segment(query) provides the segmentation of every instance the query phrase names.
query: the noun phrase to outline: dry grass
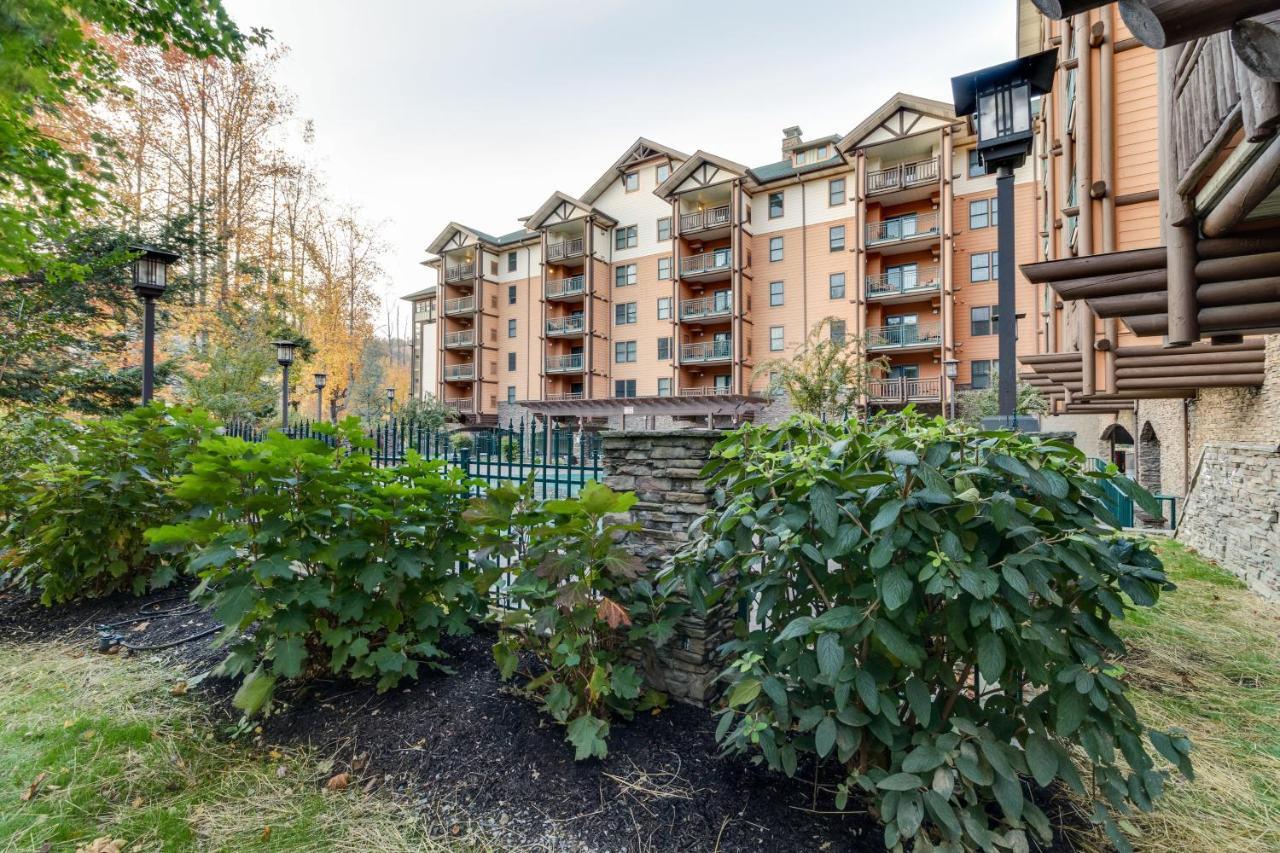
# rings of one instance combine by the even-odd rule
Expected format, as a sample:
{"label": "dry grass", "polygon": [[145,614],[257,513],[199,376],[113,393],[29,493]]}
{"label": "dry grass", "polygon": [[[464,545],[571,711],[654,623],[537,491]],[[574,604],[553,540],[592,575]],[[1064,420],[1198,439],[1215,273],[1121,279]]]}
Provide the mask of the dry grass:
{"label": "dry grass", "polygon": [[1120,631],[1133,653],[1123,662],[1141,719],[1153,727],[1185,729],[1193,743],[1194,783],[1176,777],[1153,814],[1133,816],[1135,848],[1146,851],[1233,851],[1280,851],[1280,606],[1266,603],[1230,576],[1177,543],[1161,541],[1157,544],[1178,590],[1165,596],[1154,610],[1136,612]]}
{"label": "dry grass", "polygon": [[[362,793],[362,778],[343,791],[323,790],[331,771],[326,762],[304,753],[252,748],[215,737],[215,725],[199,709],[199,700],[170,695],[176,675],[154,663],[88,654],[57,646],[0,647],[0,851],[74,850],[102,837],[123,840],[122,850],[309,850],[452,851],[492,849],[478,839],[432,831],[419,814],[378,793]],[[41,780],[33,796],[23,799],[37,779]]]}

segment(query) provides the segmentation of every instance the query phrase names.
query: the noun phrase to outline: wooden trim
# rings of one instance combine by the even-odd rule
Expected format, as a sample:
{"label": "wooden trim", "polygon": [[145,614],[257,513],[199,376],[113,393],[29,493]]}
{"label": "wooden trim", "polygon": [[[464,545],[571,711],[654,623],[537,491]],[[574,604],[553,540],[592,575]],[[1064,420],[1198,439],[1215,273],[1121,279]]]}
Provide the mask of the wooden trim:
{"label": "wooden trim", "polygon": [[1154,189],[1146,191],[1115,196],[1115,205],[1118,207],[1160,200],[1160,190]]}

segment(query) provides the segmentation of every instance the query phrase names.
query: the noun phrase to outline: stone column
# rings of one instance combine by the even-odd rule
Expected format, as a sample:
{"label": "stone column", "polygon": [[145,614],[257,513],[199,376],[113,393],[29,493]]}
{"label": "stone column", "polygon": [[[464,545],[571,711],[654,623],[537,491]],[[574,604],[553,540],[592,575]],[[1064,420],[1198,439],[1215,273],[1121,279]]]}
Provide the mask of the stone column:
{"label": "stone column", "polygon": [[[636,492],[638,500],[629,513],[630,520],[641,527],[624,542],[629,551],[641,559],[652,574],[662,569],[676,552],[690,540],[690,527],[711,505],[711,489],[700,476],[712,448],[722,435],[718,430],[689,430],[650,432],[608,432],[603,435],[604,482],[615,490]],[[677,625],[675,638],[643,662],[646,678],[652,686],[667,693],[673,700],[700,706],[708,704],[714,697],[713,683],[719,669],[714,650],[730,636],[733,619],[730,613],[714,611],[705,617],[692,612]]]}

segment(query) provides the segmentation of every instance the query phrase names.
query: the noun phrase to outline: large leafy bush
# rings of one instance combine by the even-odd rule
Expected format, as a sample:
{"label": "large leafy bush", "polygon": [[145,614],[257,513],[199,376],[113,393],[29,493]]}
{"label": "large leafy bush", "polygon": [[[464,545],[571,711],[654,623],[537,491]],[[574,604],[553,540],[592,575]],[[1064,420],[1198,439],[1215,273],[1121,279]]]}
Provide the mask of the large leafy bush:
{"label": "large leafy bush", "polygon": [[338,448],[318,439],[291,439],[275,431],[259,444],[224,436],[205,441],[175,492],[194,507],[192,520],[151,530],[148,535],[157,551],[198,546],[189,566],[202,580],[195,593],[226,626],[219,639],[231,648],[222,670],[232,676],[245,675],[235,703],[250,716],[268,704],[279,679],[301,679],[325,670],[358,678],[376,678],[380,691],[418,674],[420,666],[441,667],[446,656],[439,643],[445,634],[465,634],[486,611],[485,581],[466,565],[471,533],[462,518],[471,485],[459,471],[411,452],[402,466],[386,469],[374,468],[357,418],[348,418],[339,429]]}
{"label": "large leafy bush", "polygon": [[494,655],[503,680],[511,679],[520,667],[522,650],[533,653],[541,671],[525,671],[524,691],[540,699],[546,712],[565,727],[578,759],[606,756],[611,718],[631,719],[637,712],[664,705],[666,695],[645,686],[636,662],[641,653],[668,641],[681,610],[645,577],[645,566],[618,544],[636,526],[616,519],[636,502],[634,493],[618,493],[599,483],[587,482],[577,498],[543,501],[534,500],[532,479],[521,487],[492,487],[467,515],[483,528],[480,556],[489,567],[510,566],[515,575],[503,593],[510,610],[504,616]]}
{"label": "large leafy bush", "polygon": [[[804,754],[839,766],[836,807],[860,790],[884,824],[888,849],[1028,849],[1027,830],[1044,842],[1051,826],[1032,794],[1060,780],[1095,802],[1092,818],[1124,849],[1116,818],[1132,808],[1150,809],[1166,783],[1143,739],[1190,777],[1189,744],[1180,734],[1146,730],[1137,717],[1112,662],[1126,651],[1111,626],[1131,604],[1150,607],[1169,586],[1158,560],[1145,546],[1114,537],[1098,484],[1106,476],[1154,512],[1152,498],[1120,476],[1082,471],[1083,456],[1068,444],[929,421],[910,413],[860,426],[795,419],[777,428],[746,426],[716,445],[710,475],[719,483],[718,498],[688,556],[687,582],[696,601],[739,601],[752,609],[725,650],[729,658],[725,706],[717,734],[728,751],[757,750],[769,766],[793,775]],[[1092,770],[1087,782],[1074,769],[1079,758]]]}
{"label": "large leafy bush", "polygon": [[171,521],[185,511],[182,502],[171,493],[172,478],[184,470],[190,453],[213,430],[214,424],[202,411],[171,409],[155,404],[118,416],[89,421],[73,429],[64,422],[47,422],[45,457],[50,461],[35,462],[27,472],[5,480],[19,500],[8,507],[8,520],[0,540],[2,566],[16,575],[19,584],[39,593],[44,604],[54,604],[81,597],[95,597],[121,591],[141,592],[171,583],[177,573],[170,557],[149,553],[143,532],[149,527]]}

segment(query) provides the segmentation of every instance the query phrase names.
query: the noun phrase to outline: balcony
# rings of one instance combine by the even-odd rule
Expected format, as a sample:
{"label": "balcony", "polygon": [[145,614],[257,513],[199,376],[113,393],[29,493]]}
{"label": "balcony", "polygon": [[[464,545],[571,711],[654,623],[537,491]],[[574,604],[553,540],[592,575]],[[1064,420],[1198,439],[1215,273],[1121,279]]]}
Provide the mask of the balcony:
{"label": "balcony", "polygon": [[475,261],[453,266],[446,267],[445,274],[445,282],[452,282],[473,279],[476,273]]}
{"label": "balcony", "polygon": [[731,304],[728,291],[722,291],[723,295],[717,294],[708,297],[680,300],[680,321],[696,323],[712,320],[727,318],[731,315]]}
{"label": "balcony", "polygon": [[585,399],[585,392],[581,391],[572,391],[568,392],[549,393],[544,397],[548,401],[575,401]]}
{"label": "balcony", "polygon": [[445,381],[474,381],[475,377],[475,363],[463,363],[465,364],[450,365],[445,367],[444,372],[444,377]]}
{"label": "balcony", "polygon": [[867,299],[888,303],[909,301],[939,292],[940,286],[940,269],[936,264],[926,267],[920,267],[894,270],[878,275],[866,276],[866,289]]}
{"label": "balcony", "polygon": [[881,222],[867,224],[866,231],[868,248],[879,248],[889,246],[907,246],[923,240],[936,241],[939,234],[939,216],[935,213],[917,215],[907,218],[891,218]]}
{"label": "balcony", "polygon": [[547,299],[575,299],[581,297],[585,291],[585,275],[578,275],[567,278],[546,280],[545,293]]}
{"label": "balcony", "polygon": [[546,335],[550,337],[580,337],[584,334],[585,326],[585,317],[581,314],[576,314],[563,317],[551,318],[546,321]]}
{"label": "balcony", "polygon": [[546,261],[551,262],[556,262],[584,256],[584,238],[577,238],[554,243],[548,243]]}
{"label": "balcony", "polygon": [[691,278],[722,274],[727,274],[731,268],[731,250],[727,247],[700,254],[681,258],[680,269],[681,278]]}
{"label": "balcony", "polygon": [[867,328],[866,345],[871,350],[931,349],[941,345],[941,328],[939,323],[922,324],[904,323],[895,325]]}
{"label": "balcony", "polygon": [[871,380],[868,389],[868,398],[871,403],[883,405],[904,404],[911,402],[939,402],[941,398],[941,380],[937,378],[918,378],[894,377],[892,378]]}
{"label": "balcony", "polygon": [[937,157],[919,161],[903,163],[881,170],[867,172],[867,195],[879,195],[937,183],[939,179],[939,161]]}
{"label": "balcony", "polygon": [[727,361],[732,358],[732,340],[721,339],[708,342],[682,344],[680,350],[680,365],[698,364]]}
{"label": "balcony", "polygon": [[475,405],[474,400],[470,397],[459,397],[457,398],[446,398],[443,403],[446,407],[465,414],[474,412]]}
{"label": "balcony", "polygon": [[731,205],[725,205],[686,214],[680,214],[679,232],[682,236],[727,226],[731,223]]}
{"label": "balcony", "polygon": [[686,388],[682,387],[679,392],[679,396],[688,397],[713,396],[721,396],[733,394],[732,388],[728,386],[712,386],[699,386]]}
{"label": "balcony", "polygon": [[477,306],[477,300],[475,296],[464,297],[447,300],[444,303],[444,314],[447,316],[466,315],[475,313]]}
{"label": "balcony", "polygon": [[584,356],[582,353],[546,357],[545,372],[562,374],[569,373],[582,373],[584,368]]}
{"label": "balcony", "polygon": [[452,349],[473,348],[476,344],[476,334],[474,329],[470,330],[451,332],[446,333],[444,337],[444,347]]}

